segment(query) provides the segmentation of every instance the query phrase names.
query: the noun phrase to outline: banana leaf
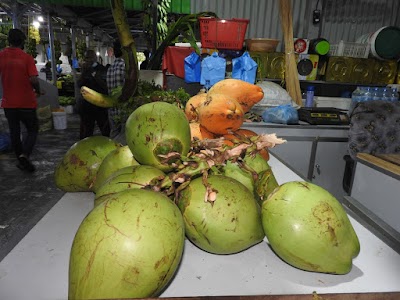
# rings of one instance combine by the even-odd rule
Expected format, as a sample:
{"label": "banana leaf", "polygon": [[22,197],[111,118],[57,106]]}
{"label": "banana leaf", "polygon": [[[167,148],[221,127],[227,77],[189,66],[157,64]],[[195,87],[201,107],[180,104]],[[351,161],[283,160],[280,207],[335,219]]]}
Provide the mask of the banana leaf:
{"label": "banana leaf", "polygon": [[156,49],[155,53],[151,57],[147,69],[152,70],[161,70],[162,59],[165,49],[176,41],[181,34],[190,44],[195,50],[200,55],[200,50],[197,45],[195,35],[193,31],[193,26],[198,23],[198,18],[208,16],[217,17],[215,13],[211,12],[202,12],[195,14],[191,14],[180,17],[176,22],[170,24],[169,29],[165,38],[158,48]]}

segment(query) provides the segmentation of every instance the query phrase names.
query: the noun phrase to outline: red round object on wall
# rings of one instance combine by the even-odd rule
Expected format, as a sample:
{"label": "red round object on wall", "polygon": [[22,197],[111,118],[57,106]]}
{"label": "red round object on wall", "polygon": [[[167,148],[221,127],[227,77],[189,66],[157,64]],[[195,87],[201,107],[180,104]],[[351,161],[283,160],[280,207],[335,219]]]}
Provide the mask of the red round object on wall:
{"label": "red round object on wall", "polygon": [[307,42],[303,39],[297,39],[296,41],[295,39],[294,45],[294,49],[296,53],[302,53],[306,51],[307,47]]}

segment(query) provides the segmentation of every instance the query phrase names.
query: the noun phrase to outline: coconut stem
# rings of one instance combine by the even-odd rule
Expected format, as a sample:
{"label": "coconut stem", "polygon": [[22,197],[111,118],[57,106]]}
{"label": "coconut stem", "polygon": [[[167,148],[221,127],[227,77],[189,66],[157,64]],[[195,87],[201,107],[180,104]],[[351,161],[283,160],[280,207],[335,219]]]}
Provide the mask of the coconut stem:
{"label": "coconut stem", "polygon": [[244,155],[254,155],[268,147],[270,148],[287,141],[277,138],[275,134],[264,134],[247,139],[246,141],[240,140],[235,143],[233,147],[227,147],[223,145],[223,139],[209,139],[192,142],[192,148],[187,157],[183,157],[178,153],[171,153],[163,156],[166,162],[170,161],[173,157],[173,163],[171,163],[176,172],[172,172],[155,183],[150,184],[153,190],[162,191],[168,195],[175,195],[175,201],[177,198],[180,190],[184,189],[188,185],[192,179],[203,175],[203,182],[206,188],[205,201],[213,203],[216,199],[216,192],[210,188],[207,182],[208,172],[219,173],[221,168],[225,166],[228,161],[239,164],[241,168],[251,173],[254,178],[258,176],[254,170],[247,166],[243,159]]}

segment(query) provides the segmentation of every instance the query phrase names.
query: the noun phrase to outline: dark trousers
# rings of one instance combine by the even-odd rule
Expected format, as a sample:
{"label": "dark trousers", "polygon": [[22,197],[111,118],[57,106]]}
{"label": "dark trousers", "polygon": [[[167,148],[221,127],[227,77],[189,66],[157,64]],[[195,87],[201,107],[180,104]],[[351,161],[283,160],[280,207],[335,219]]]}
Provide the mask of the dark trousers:
{"label": "dark trousers", "polygon": [[87,138],[85,137],[93,136],[95,124],[99,127],[100,131],[103,136],[110,136],[110,126],[108,116],[108,109],[95,106],[91,104],[86,101],[85,100],[79,112],[80,116],[80,139]]}
{"label": "dark trousers", "polygon": [[[34,146],[36,142],[39,129],[39,124],[36,112],[36,109],[20,108],[4,108],[4,112],[8,122],[12,146],[17,157],[18,157],[22,154],[29,157],[33,150]],[[21,140],[21,128],[20,123],[22,122],[26,128],[27,132],[26,136]]]}

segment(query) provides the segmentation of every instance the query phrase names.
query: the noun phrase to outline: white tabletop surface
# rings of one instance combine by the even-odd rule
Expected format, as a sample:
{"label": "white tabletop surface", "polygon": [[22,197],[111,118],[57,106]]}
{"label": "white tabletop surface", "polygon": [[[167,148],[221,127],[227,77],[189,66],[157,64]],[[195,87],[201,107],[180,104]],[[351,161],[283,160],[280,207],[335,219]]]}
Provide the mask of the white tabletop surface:
{"label": "white tabletop surface", "polygon": [[[333,275],[308,272],[296,269],[279,259],[270,249],[266,240],[241,253],[232,255],[213,255],[200,250],[187,241],[182,262],[175,278],[160,297],[194,296],[239,295],[300,294],[309,294],[316,290],[319,294],[330,293],[381,292],[400,291],[400,255],[389,247],[359,223],[350,217],[352,223],[360,240],[361,248],[359,256],[354,259],[352,271],[345,275]],[[73,239],[80,223],[93,206],[93,193],[67,193],[20,242],[0,263],[0,300],[24,300],[67,299],[69,254]],[[301,179],[276,159],[271,157],[270,164],[279,183]]]}

